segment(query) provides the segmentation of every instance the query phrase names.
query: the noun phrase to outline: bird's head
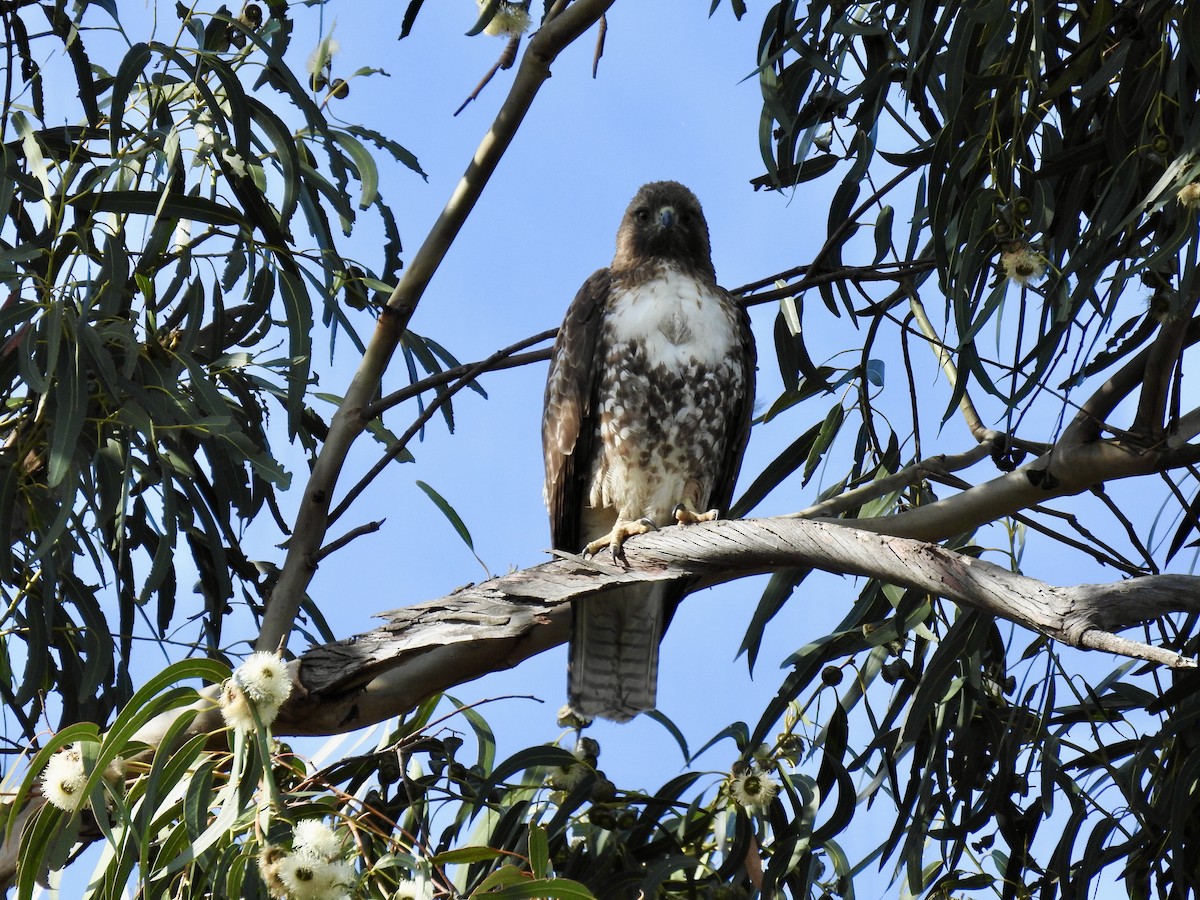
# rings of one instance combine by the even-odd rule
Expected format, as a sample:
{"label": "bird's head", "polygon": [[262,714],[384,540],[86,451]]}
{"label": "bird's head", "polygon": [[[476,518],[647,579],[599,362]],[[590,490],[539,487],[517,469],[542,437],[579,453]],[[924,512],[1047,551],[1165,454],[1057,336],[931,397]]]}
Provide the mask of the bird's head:
{"label": "bird's head", "polygon": [[614,271],[634,270],[650,265],[672,262],[701,274],[713,276],[708,228],[700,203],[687,187],[672,181],[651,182],[641,187],[627,209],[617,235],[617,248],[612,267]]}

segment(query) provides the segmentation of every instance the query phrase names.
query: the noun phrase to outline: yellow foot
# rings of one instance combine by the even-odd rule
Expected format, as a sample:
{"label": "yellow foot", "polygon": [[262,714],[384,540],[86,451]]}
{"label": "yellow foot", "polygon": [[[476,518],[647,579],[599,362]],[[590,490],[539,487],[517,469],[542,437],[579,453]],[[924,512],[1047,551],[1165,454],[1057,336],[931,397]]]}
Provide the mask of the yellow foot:
{"label": "yellow foot", "polygon": [[703,513],[697,513],[681,502],[674,508],[674,516],[678,524],[683,525],[688,525],[717,520],[720,512],[716,509],[711,509]]}
{"label": "yellow foot", "polygon": [[614,561],[619,561],[623,556],[623,544],[629,537],[658,530],[654,522],[647,518],[643,518],[635,521],[618,522],[608,534],[588,544],[584,549],[584,556],[594,555],[606,547],[610,547]]}

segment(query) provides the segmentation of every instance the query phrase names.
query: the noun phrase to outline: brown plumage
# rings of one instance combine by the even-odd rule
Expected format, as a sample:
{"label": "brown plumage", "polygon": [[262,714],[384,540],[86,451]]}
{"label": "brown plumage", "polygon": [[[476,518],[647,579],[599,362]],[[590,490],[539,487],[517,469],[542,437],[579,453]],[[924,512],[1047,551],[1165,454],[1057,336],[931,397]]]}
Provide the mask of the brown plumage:
{"label": "brown plumage", "polygon": [[[594,273],[583,285],[568,310],[554,349],[546,388],[543,433],[545,488],[554,548],[593,553],[609,546],[616,557],[625,538],[661,525],[702,521],[728,506],[749,430],[753,397],[755,353],[748,317],[731,294],[717,286],[711,260],[708,230],[699,202],[687,188],[675,182],[653,182],[640,188],[621,222],[613,264]],[[658,647],[666,617],[681,593],[661,586],[638,585],[613,590],[576,604],[570,652],[569,705],[581,718],[603,717],[623,721],[655,706]]]}

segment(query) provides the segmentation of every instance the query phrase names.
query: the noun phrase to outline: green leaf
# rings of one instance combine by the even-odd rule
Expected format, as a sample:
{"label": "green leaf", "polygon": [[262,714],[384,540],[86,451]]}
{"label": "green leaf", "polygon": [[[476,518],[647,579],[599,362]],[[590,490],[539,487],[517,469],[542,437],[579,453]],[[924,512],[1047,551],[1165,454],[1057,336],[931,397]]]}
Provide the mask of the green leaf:
{"label": "green leaf", "polygon": [[888,254],[892,248],[892,229],[894,214],[894,208],[889,205],[883,205],[877,217],[875,227],[875,236],[876,254],[873,262],[878,265]]}
{"label": "green leaf", "polygon": [[685,764],[690,758],[686,738],[676,724],[667,716],[659,710],[655,709],[645,713],[646,716],[662,725],[675,740],[681,751]]}
{"label": "green leaf", "polygon": [[143,42],[139,42],[130,47],[123,58],[113,81],[109,105],[110,153],[115,158],[120,157],[120,141],[123,136],[122,127],[127,98],[135,81],[144,75],[152,55],[149,45]]}
{"label": "green leaf", "polygon": [[596,900],[595,895],[583,885],[577,882],[561,878],[527,880],[523,882],[506,884],[498,890],[491,890],[492,884],[503,884],[504,879],[498,879],[493,883],[488,879],[470,896],[479,897],[485,889],[487,898],[502,898],[514,900],[521,898],[546,898],[546,900]]}
{"label": "green leaf", "polygon": [[535,824],[530,826],[528,835],[530,866],[530,871],[536,879],[545,879],[550,873],[550,859],[549,848],[545,828]]}
{"label": "green leaf", "polygon": [[807,484],[829,448],[838,435],[845,416],[844,409],[840,403],[833,406],[829,411],[816,438],[812,443],[807,457],[803,475],[802,483]]}
{"label": "green leaf", "polygon": [[473,554],[475,550],[470,533],[465,524],[450,504],[433,488],[422,480],[417,480],[414,484],[423,491],[448,520],[456,532]]}
{"label": "green leaf", "polygon": [[71,353],[60,354],[54,396],[54,424],[48,456],[48,484],[52,487],[59,486],[72,468],[79,438],[88,411],[88,386],[81,359],[82,345],[76,345]]}
{"label": "green leaf", "polygon": [[303,280],[287,268],[281,268],[278,274],[278,283],[284,304],[289,337],[289,348],[290,356],[287,377],[287,403],[289,434],[293,436],[299,433],[311,362],[312,304]]}
{"label": "green leaf", "polygon": [[203,197],[148,190],[106,190],[101,192],[78,195],[68,198],[68,203],[75,207],[87,209],[93,212],[144,215],[154,217],[162,215],[169,219],[189,219],[214,225],[234,225],[249,229],[249,223],[241,213],[231,207]]}
{"label": "green leaf", "polygon": [[417,157],[400,144],[371,129],[356,125],[350,125],[346,130],[350,133],[367,140],[391,154],[394,159],[421,176],[427,182],[429,177],[420,166]]}
{"label": "green leaf", "polygon": [[331,132],[336,141],[350,156],[358,173],[361,189],[359,204],[359,209],[368,209],[374,202],[378,192],[378,169],[372,156],[360,142],[346,132],[335,130]]}
{"label": "green leaf", "polygon": [[474,36],[482,33],[495,15],[500,5],[500,0],[488,0],[480,9],[480,13],[476,22],[466,34],[468,36]]}
{"label": "green leaf", "polygon": [[444,851],[433,855],[430,859],[430,863],[438,867],[455,864],[464,864],[498,859],[510,856],[507,852],[488,847],[473,846]]}

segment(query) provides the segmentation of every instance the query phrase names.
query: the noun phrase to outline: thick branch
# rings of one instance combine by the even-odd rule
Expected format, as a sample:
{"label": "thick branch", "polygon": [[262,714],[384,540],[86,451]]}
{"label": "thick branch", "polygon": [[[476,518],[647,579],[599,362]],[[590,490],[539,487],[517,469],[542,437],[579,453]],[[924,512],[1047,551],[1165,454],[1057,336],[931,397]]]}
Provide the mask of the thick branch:
{"label": "thick branch", "polygon": [[789,566],[811,566],[835,572],[866,576],[936,594],[1010,620],[1072,646],[1094,648],[1177,667],[1196,664],[1169,651],[1119,637],[1111,632],[1175,611],[1200,612],[1200,578],[1185,576],[1149,576],[1107,585],[1056,587],[932,544],[826,523],[777,518],[721,522],[665,530],[630,540],[625,546],[629,568],[623,569],[596,560],[562,559],[460,589],[447,597],[388,613],[388,623],[370,632],[308,651],[300,660],[300,679],[309,695],[291,701],[275,724],[277,734],[328,734],[361,727],[404,712],[432,694],[518,662],[566,640],[569,606],[614,585],[637,581],[694,580],[709,585]]}
{"label": "thick branch", "polygon": [[[1107,419],[1121,402],[1134,391],[1142,388],[1147,372],[1147,366],[1162,355],[1161,342],[1157,340],[1149,346],[1143,349],[1128,361],[1089,397],[1062,436],[1059,445],[1076,444],[1087,444],[1098,439],[1104,428]],[[1185,327],[1179,326],[1184,331],[1180,348],[1176,352],[1176,356],[1200,339],[1200,319],[1192,319]]]}
{"label": "thick branch", "polygon": [[1180,357],[1187,340],[1187,324],[1196,308],[1197,298],[1193,297],[1188,302],[1185,309],[1163,321],[1158,333],[1149,349],[1137,411],[1131,431],[1150,441],[1160,440],[1164,436],[1167,426],[1167,407],[1174,374],[1181,361]]}

